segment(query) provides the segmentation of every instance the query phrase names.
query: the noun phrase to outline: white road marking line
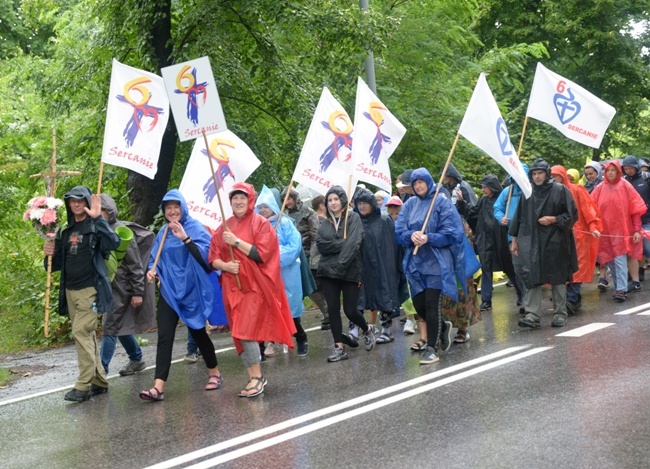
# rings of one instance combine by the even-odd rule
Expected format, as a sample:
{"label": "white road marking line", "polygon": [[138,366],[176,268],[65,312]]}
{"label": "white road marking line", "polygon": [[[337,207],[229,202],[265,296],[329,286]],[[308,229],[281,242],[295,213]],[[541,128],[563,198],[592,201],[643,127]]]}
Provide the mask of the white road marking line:
{"label": "white road marking line", "polygon": [[650,311],[646,311],[646,312],[639,313],[638,315],[645,316],[650,316]]}
{"label": "white road marking line", "polygon": [[616,315],[628,315],[636,313],[640,311],[649,310],[650,310],[650,303],[647,303],[633,308],[615,313],[613,314]]}
{"label": "white road marking line", "polygon": [[[3,401],[0,401],[0,407],[6,405],[54,393],[71,389],[73,388],[73,384],[65,386],[40,392]],[[214,351],[216,354],[223,353],[228,351],[235,350],[235,347],[228,347]],[[174,360],[170,363],[174,364],[179,363],[184,361],[184,357],[179,359]],[[108,375],[107,380],[112,379],[116,377],[120,377],[119,374]],[[155,369],[155,365],[147,367],[140,372],[148,370]]]}
{"label": "white road marking line", "polygon": [[556,337],[581,337],[589,333],[597,331],[616,324],[614,323],[593,323],[588,325],[587,325],[565,332],[556,335]]}
{"label": "white road marking line", "polygon": [[404,400],[427,392],[432,390],[512,362],[552,349],[554,347],[540,347],[475,368],[458,374],[390,397],[311,424],[300,428],[221,455],[188,467],[196,469],[210,468],[223,463],[301,436],[358,416]]}
{"label": "white road marking line", "polygon": [[431,373],[346,401],[276,424],[231,439],[148,467],[145,469],[156,469],[171,468],[199,458],[204,457],[235,446],[243,444],[268,435],[324,416],[401,390],[460,370],[528,348],[530,344],[525,346],[513,347],[482,357],[475,359]]}

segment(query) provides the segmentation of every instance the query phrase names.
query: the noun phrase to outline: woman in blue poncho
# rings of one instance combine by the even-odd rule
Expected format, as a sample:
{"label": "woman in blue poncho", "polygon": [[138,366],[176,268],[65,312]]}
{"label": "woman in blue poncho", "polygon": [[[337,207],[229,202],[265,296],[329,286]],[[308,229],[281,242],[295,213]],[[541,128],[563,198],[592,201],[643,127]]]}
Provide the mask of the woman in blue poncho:
{"label": "woman in blue poncho", "polygon": [[[221,387],[222,377],[218,369],[214,346],[205,329],[207,317],[212,313],[215,296],[214,288],[208,276],[211,271],[208,266],[207,259],[211,236],[202,224],[189,216],[186,202],[178,190],[172,189],[163,197],[162,207],[167,223],[158,234],[151,252],[147,277],[148,281],[152,281],[156,275],[159,279],[158,328],[158,341],[156,355],[155,385],[150,389],[140,392],[140,398],[150,401],[160,401],[164,399],[163,391],[170,369],[175,332],[180,317],[197,343],[209,372],[209,380],[205,390],[215,390]],[[155,272],[151,270],[160,245],[167,234]]]}
{"label": "woman in blue poncho", "polygon": [[[463,286],[465,282],[463,246],[464,232],[460,216],[447,196],[441,192],[438,195],[427,226],[423,229],[424,222],[435,192],[436,187],[432,177],[424,167],[412,171],[411,183],[415,196],[408,199],[404,205],[395,224],[395,234],[397,242],[404,247],[403,269],[409,283],[414,306],[419,316],[426,321],[428,342],[427,347],[420,360],[420,364],[429,364],[437,362],[436,347],[441,331],[440,301],[441,292],[457,301],[458,297],[457,277]],[[448,350],[450,339],[450,323],[446,323],[442,334],[447,340],[440,345],[443,350]],[[416,255],[413,254],[416,247],[420,247]]]}
{"label": "woman in blue poncho", "polygon": [[308,352],[307,335],[301,325],[301,317],[304,310],[300,265],[300,255],[302,247],[302,239],[292,219],[284,215],[280,220],[280,225],[276,228],[277,220],[280,209],[272,192],[264,185],[257,198],[256,205],[256,212],[268,220],[276,230],[279,245],[281,273],[284,287],[294,323],[297,331],[294,335],[296,339],[298,356],[306,356]]}

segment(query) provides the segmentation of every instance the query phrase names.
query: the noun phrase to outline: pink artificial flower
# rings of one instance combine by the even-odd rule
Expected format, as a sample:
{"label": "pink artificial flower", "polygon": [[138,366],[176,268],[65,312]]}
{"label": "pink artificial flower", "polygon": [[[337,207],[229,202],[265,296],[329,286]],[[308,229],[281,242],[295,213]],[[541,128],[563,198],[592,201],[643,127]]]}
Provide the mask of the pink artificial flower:
{"label": "pink artificial flower", "polygon": [[32,204],[32,208],[40,208],[46,206],[47,202],[47,197],[43,196],[41,196],[34,199],[33,200]]}
{"label": "pink artificial flower", "polygon": [[28,221],[30,220],[30,210],[27,210],[23,215],[23,220]]}
{"label": "pink artificial flower", "polygon": [[55,210],[48,209],[44,210],[41,220],[41,224],[45,225],[49,225],[55,223],[57,220],[57,215]]}

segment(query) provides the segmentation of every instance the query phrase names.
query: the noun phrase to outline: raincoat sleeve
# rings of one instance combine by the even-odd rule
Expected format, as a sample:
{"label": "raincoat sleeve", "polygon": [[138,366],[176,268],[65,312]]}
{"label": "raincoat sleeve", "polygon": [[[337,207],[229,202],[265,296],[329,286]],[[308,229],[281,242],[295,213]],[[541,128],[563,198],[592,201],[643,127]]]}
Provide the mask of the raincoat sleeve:
{"label": "raincoat sleeve", "polygon": [[569,190],[565,186],[561,186],[563,190],[564,204],[566,211],[555,216],[556,221],[556,225],[566,232],[570,231],[572,227],[578,219],[578,214],[576,206],[572,196]]}
{"label": "raincoat sleeve", "polygon": [[128,292],[135,296],[144,296],[145,288],[145,277],[139,249],[137,244],[134,239],[129,245],[119,270],[124,272],[123,278],[126,289]]}
{"label": "raincoat sleeve", "polygon": [[285,267],[294,263],[299,256],[302,248],[302,240],[300,234],[291,221],[287,218],[283,217],[280,221],[278,236],[280,255],[280,266]]}
{"label": "raincoat sleeve", "polygon": [[448,247],[452,245],[461,245],[465,236],[462,221],[449,199],[443,198],[436,202],[436,205],[440,204],[436,211],[438,212],[438,222],[434,232],[430,232],[429,229],[434,227],[431,221],[427,226],[425,233],[428,239],[427,244],[433,247],[440,248]]}
{"label": "raincoat sleeve", "polygon": [[521,201],[517,205],[514,216],[513,217],[508,232],[509,236],[518,237],[519,230],[522,213],[521,214],[522,209],[522,205]]}
{"label": "raincoat sleeve", "polygon": [[323,222],[317,234],[317,246],[318,250],[321,255],[332,255],[340,252],[345,241],[344,239],[338,237],[338,236],[329,220]]}
{"label": "raincoat sleeve", "polygon": [[363,226],[359,217],[356,213],[352,212],[350,215],[350,219],[347,234],[347,238],[343,240],[344,242],[341,247],[338,259],[339,262],[343,268],[343,270],[347,270],[351,263],[352,263],[359,252],[364,235]]}
{"label": "raincoat sleeve", "polygon": [[96,235],[99,241],[99,248],[102,255],[105,259],[109,256],[110,252],[118,248],[121,241],[119,237],[110,227],[107,221],[103,216],[99,216],[91,221],[95,225],[96,231]]}
{"label": "raincoat sleeve", "polygon": [[494,216],[497,221],[501,224],[501,220],[505,215],[505,211],[507,202],[508,194],[510,191],[510,186],[500,193],[493,207],[494,211]]}
{"label": "raincoat sleeve", "polygon": [[414,246],[411,237],[415,230],[409,229],[408,225],[408,221],[410,218],[412,204],[407,202],[404,206],[402,210],[399,214],[398,218],[395,222],[395,234],[396,242],[400,245],[405,247],[409,247]]}

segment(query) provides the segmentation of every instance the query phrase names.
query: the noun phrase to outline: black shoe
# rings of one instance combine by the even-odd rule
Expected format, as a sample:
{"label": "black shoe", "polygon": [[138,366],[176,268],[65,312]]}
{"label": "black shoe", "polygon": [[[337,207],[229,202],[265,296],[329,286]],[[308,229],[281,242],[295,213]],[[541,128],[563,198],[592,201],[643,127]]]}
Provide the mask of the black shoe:
{"label": "black shoe", "polygon": [[491,303],[486,302],[482,302],[480,306],[480,310],[483,311],[489,310],[492,309]]}
{"label": "black shoe", "polygon": [[519,306],[518,312],[520,312],[518,313],[524,315],[526,314],[525,307],[523,306]]}
{"label": "black shoe", "polygon": [[519,319],[518,324],[521,327],[527,327],[525,328],[535,329],[541,327],[540,321],[536,321],[527,317],[525,317]]}
{"label": "black shoe", "polygon": [[327,323],[323,322],[322,324],[321,322],[321,331],[327,331],[331,329],[331,327],[329,323]]}
{"label": "black shoe", "polygon": [[108,388],[106,387],[101,386],[93,384],[92,384],[89,392],[91,397],[92,396],[108,393]]}
{"label": "black shoe", "polygon": [[357,348],[359,345],[359,341],[352,336],[344,333],[342,335],[342,343],[352,348]]}
{"label": "black shoe", "polygon": [[575,303],[568,301],[566,303],[567,312],[569,315],[573,315],[576,313],[577,309],[577,307]]}
{"label": "black shoe", "polygon": [[83,402],[89,400],[90,396],[90,391],[81,391],[74,388],[64,395],[64,400],[75,402]]}
{"label": "black shoe", "polygon": [[440,350],[444,352],[448,351],[451,345],[451,334],[453,327],[452,323],[449,321],[443,321],[443,324],[445,327],[442,332],[440,338]]}
{"label": "black shoe", "polygon": [[554,327],[564,327],[566,324],[566,316],[556,315],[552,321],[551,326]]}

